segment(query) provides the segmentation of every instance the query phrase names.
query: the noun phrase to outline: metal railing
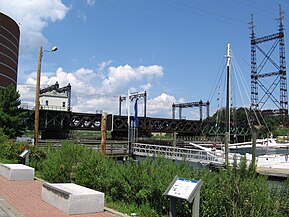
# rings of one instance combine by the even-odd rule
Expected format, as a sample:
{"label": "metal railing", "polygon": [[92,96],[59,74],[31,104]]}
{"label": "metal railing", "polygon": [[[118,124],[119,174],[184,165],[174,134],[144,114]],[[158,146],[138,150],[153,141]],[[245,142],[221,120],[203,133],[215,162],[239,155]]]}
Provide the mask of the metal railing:
{"label": "metal railing", "polygon": [[177,160],[185,160],[191,162],[195,162],[203,164],[215,163],[216,164],[223,164],[223,158],[220,156],[214,155],[214,154],[204,150],[181,148],[169,146],[164,146],[147,144],[137,143],[133,143],[132,146],[132,152],[134,155],[141,156],[148,156],[153,157],[158,156],[162,156],[166,158]]}

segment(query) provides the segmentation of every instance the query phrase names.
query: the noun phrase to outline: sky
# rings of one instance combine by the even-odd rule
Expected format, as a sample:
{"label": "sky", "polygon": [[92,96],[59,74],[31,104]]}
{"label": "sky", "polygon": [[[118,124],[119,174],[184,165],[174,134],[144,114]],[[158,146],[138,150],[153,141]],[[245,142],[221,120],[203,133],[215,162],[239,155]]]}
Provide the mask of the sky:
{"label": "sky", "polygon": [[[222,75],[222,65],[226,60],[226,46],[230,44],[235,67],[244,83],[236,88],[243,94],[231,100],[240,106],[248,106],[250,102],[250,33],[249,24],[253,13],[255,26],[256,38],[277,33],[278,26],[279,4],[281,4],[284,11],[285,41],[286,51],[288,55],[288,48],[289,4],[288,0],[122,0],[0,0],[0,11],[15,20],[19,24],[21,34],[18,73],[18,83],[17,87],[20,94],[22,103],[34,107],[38,50],[41,45],[45,50],[49,50],[54,46],[58,46],[58,52],[43,52],[41,74],[41,88],[53,85],[57,81],[62,88],[70,83],[72,87],[72,111],[93,113],[101,110],[108,113],[118,114],[119,96],[125,96],[129,92],[147,92],[147,116],[170,118],[172,114],[172,103],[178,103],[205,101],[210,101],[210,113],[213,114],[219,107],[224,106],[218,96],[223,92],[218,76]],[[199,119],[199,108],[188,108],[183,110],[183,117],[190,119]],[[139,102],[139,116],[143,115],[143,98]],[[123,102],[122,107],[122,114],[126,114],[127,103]],[[134,107],[132,101],[129,107]]]}

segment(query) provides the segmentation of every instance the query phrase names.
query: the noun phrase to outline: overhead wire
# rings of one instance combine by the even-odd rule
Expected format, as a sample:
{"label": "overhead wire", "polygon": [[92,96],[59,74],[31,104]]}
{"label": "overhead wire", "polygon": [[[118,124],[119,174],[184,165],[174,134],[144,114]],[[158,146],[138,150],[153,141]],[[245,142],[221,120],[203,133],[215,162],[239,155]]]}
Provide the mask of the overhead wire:
{"label": "overhead wire", "polygon": [[[225,61],[225,60],[223,57],[220,65],[216,76],[212,86],[213,87],[210,92],[209,95],[209,101],[211,102],[213,98],[215,93],[216,93],[216,91],[220,84],[220,81],[224,75]],[[226,53],[225,52],[223,56],[225,56]]]}
{"label": "overhead wire", "polygon": [[[246,88],[245,88],[243,84],[242,86],[241,88],[240,81],[242,85],[243,83],[242,81],[243,79],[241,71],[238,69],[240,69],[235,57],[234,53],[231,49],[232,61],[231,60],[232,65],[232,72],[234,72],[235,78],[236,83],[240,94],[241,100],[243,104],[244,108],[246,108],[245,102],[244,99],[242,92],[246,92],[245,93],[249,99],[247,92],[248,93]],[[246,109],[244,109],[247,121],[250,128],[251,128],[251,123],[249,117],[249,115]]]}
{"label": "overhead wire", "polygon": [[194,6],[188,3],[180,2],[179,1],[177,5],[173,3],[175,2],[174,1],[166,0],[165,1],[159,0],[154,0],[154,2],[158,2],[158,3],[175,9],[191,14],[197,14],[203,17],[216,21],[229,24],[234,26],[238,25],[239,26],[244,26],[247,24],[246,23],[237,19],[230,17],[225,16],[199,7]]}
{"label": "overhead wire", "polygon": [[[275,8],[270,5],[269,7],[269,5],[261,4],[264,3],[264,1],[261,3],[261,2],[256,3],[256,2],[240,0],[236,0],[234,1],[230,1],[230,3],[240,4],[238,5],[243,6],[244,6],[251,10],[253,9],[251,8],[254,8],[259,11],[258,12],[263,14],[263,16],[265,16],[269,17],[268,14],[269,14],[273,11],[271,10],[275,10]],[[228,2],[227,0],[226,2]]]}
{"label": "overhead wire", "polygon": [[[248,87],[245,87],[246,82],[245,81],[243,74],[241,71],[237,61],[232,61],[233,68],[235,69],[236,74],[239,79],[236,79],[239,90],[240,93],[245,92],[246,95],[249,100],[249,94],[247,90],[249,90]],[[267,123],[266,122],[263,115],[262,115],[261,111],[259,111],[259,115],[257,114],[255,109],[253,109],[253,112],[258,124],[261,125],[261,120],[260,122],[259,117],[260,115],[262,122],[265,126],[266,130],[270,133],[270,130]],[[245,110],[248,123],[250,124],[250,121],[249,116],[246,110]],[[240,94],[242,99],[243,105],[245,107],[247,107],[244,102],[243,96],[244,95]],[[239,80],[240,80],[244,91],[241,90],[241,88]],[[232,52],[232,56],[234,56],[233,51]],[[233,60],[236,60],[236,58],[233,58]]]}
{"label": "overhead wire", "polygon": [[[113,99],[117,99],[118,101],[119,97],[119,94],[118,96],[116,95],[100,94],[96,93],[92,93],[90,94],[78,91],[73,91],[72,89],[71,94],[72,95],[76,94],[79,98],[80,95],[80,97],[89,98],[93,97],[100,98],[104,98],[109,99],[107,98]],[[20,86],[29,87],[31,90],[31,88],[34,89],[36,88],[36,85],[34,84],[27,84],[19,83],[16,85]],[[44,85],[41,87],[47,87],[50,85]]]}

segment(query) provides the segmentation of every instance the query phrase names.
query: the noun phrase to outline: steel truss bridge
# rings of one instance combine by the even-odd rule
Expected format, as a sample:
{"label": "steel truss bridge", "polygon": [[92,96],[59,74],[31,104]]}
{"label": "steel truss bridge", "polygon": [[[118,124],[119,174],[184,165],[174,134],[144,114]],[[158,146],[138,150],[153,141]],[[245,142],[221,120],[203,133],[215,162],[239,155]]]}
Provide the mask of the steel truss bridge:
{"label": "steel truss bridge", "polygon": [[[68,111],[61,111],[40,109],[39,122],[39,129],[42,135],[42,139],[67,139],[71,130],[90,130],[101,131],[102,114],[88,113],[79,113]],[[150,137],[152,133],[156,132],[159,133],[172,133],[176,132],[179,138],[188,139],[188,140],[194,137],[202,135],[209,136],[222,136],[225,131],[225,124],[220,124],[216,129],[215,123],[196,120],[172,119],[145,117],[138,117],[138,137]],[[127,137],[128,127],[128,117],[126,116],[108,114],[107,117],[107,130],[110,131],[114,139],[122,139]],[[249,127],[239,127],[237,128],[232,128],[231,133],[238,136],[249,136],[250,132]],[[34,128],[34,110],[27,110],[27,116],[25,123],[28,129],[33,130]],[[134,120],[133,115],[129,119]]]}

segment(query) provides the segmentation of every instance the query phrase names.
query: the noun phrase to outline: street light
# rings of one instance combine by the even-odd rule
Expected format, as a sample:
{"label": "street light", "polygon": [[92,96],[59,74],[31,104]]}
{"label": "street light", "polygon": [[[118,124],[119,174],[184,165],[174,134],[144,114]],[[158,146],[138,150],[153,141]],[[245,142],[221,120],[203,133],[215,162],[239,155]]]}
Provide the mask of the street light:
{"label": "street light", "polygon": [[38,56],[37,77],[36,80],[36,88],[35,105],[35,120],[34,137],[34,144],[37,145],[38,145],[39,133],[39,103],[40,85],[40,81],[41,67],[42,57],[44,52],[54,52],[58,50],[58,48],[54,46],[51,50],[42,50],[42,45],[39,49]]}

